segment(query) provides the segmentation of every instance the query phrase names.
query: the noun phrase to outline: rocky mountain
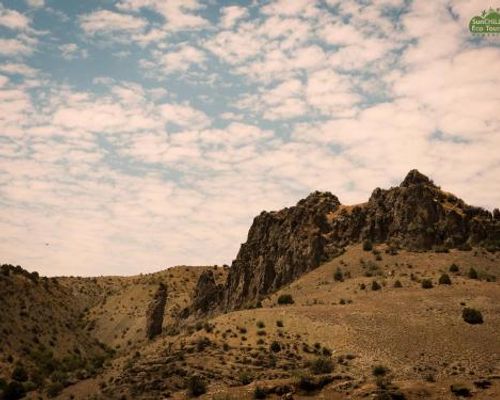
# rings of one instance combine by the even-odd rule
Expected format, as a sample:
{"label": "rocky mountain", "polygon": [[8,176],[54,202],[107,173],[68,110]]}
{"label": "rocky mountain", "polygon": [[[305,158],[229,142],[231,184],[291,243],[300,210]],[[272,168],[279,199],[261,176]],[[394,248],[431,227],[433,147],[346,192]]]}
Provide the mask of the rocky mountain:
{"label": "rocky mountain", "polygon": [[464,201],[449,193],[443,191],[428,178],[416,170],[411,170],[400,185],[387,190],[376,188],[366,203],[350,206],[342,205],[336,196],[330,193],[314,192],[295,206],[278,211],[263,212],[255,218],[249,231],[246,243],[242,244],[237,256],[233,262],[224,288],[201,284],[201,289],[206,286],[211,295],[199,289],[194,302],[195,311],[218,310],[232,310],[256,305],[262,298],[317,267],[322,263],[340,254],[345,246],[367,240],[374,243],[387,243],[396,248],[415,250],[462,248],[473,246],[498,247],[500,243],[500,213],[497,209],[492,213],[481,208],[467,205]]}

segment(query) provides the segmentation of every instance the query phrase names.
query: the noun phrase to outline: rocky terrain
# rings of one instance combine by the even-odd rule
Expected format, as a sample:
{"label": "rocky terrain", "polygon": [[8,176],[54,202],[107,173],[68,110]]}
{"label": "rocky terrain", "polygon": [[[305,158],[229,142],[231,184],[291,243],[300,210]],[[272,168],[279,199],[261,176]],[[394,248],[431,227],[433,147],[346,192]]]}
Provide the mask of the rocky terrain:
{"label": "rocky terrain", "polygon": [[412,399],[500,398],[500,288],[497,279],[500,272],[500,213],[471,206],[435,185],[432,181],[414,169],[397,188],[375,189],[366,203],[350,206],[342,205],[334,194],[315,192],[291,207],[275,212],[263,212],[256,217],[231,267],[225,266],[167,268],[157,273],[130,277],[44,278],[18,267],[3,265],[0,277],[0,398],[121,399],[198,398],[207,399]]}

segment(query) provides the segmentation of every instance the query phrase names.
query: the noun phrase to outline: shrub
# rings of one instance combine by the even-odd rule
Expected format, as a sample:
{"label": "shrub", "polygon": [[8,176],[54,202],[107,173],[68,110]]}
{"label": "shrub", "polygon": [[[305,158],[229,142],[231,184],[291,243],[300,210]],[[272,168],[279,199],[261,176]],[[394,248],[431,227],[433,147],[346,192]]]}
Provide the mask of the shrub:
{"label": "shrub", "polygon": [[253,394],[254,399],[265,399],[267,396],[267,392],[262,388],[258,386],[257,386],[254,391],[254,396]]}
{"label": "shrub", "polygon": [[281,351],[281,346],[279,342],[275,341],[273,341],[270,346],[270,349],[271,351],[276,353]]}
{"label": "shrub", "polygon": [[468,272],[468,277],[471,279],[478,279],[478,274],[476,270],[472,267],[471,267]]}
{"label": "shrub", "polygon": [[387,374],[388,370],[388,368],[382,365],[377,365],[372,368],[372,372],[373,376],[378,377],[384,376]]}
{"label": "shrub", "polygon": [[262,321],[257,321],[256,326],[260,329],[264,328],[265,327],[265,323]]}
{"label": "shrub", "polygon": [[60,382],[54,382],[50,384],[49,384],[46,391],[47,392],[47,396],[50,398],[56,397],[64,388],[64,385]]}
{"label": "shrub", "polygon": [[371,289],[374,291],[380,290],[381,288],[381,286],[378,282],[374,280],[375,281],[372,281]]}
{"label": "shrub", "polygon": [[284,327],[284,324],[282,320],[280,320],[276,321],[277,328],[278,327]]}
{"label": "shrub", "polygon": [[294,301],[292,295],[288,294],[283,294],[279,296],[278,300],[278,304],[283,305],[290,304],[294,304]]}
{"label": "shrub", "polygon": [[372,242],[368,239],[367,239],[363,241],[363,250],[366,251],[372,251],[373,247],[373,246]]}
{"label": "shrub", "polygon": [[11,376],[12,379],[19,382],[26,382],[28,379],[28,375],[25,369],[22,365],[17,365],[14,369]]}
{"label": "shrub", "polygon": [[241,371],[239,375],[239,381],[244,385],[246,385],[252,382],[253,380],[253,378],[251,374],[247,371]]}
{"label": "shrub", "polygon": [[448,274],[442,274],[439,279],[439,284],[442,285],[451,285],[452,283],[450,278]]}
{"label": "shrub", "polygon": [[453,263],[453,265],[452,263],[449,269],[449,272],[455,273],[459,272],[459,266],[457,264]]}
{"label": "shrub", "polygon": [[402,282],[401,284],[400,280],[396,280],[394,283],[394,288],[402,288]]}
{"label": "shrub", "polygon": [[25,391],[24,387],[21,382],[15,381],[11,381],[6,387],[3,393],[3,397],[1,397],[5,400],[15,400],[20,399],[25,396]]}
{"label": "shrub", "polygon": [[197,397],[205,393],[206,393],[206,384],[202,377],[201,377],[197,375],[194,375],[188,378],[187,384],[188,394],[192,397]]}
{"label": "shrub", "polygon": [[328,357],[318,357],[318,358],[314,360],[311,364],[311,372],[316,375],[320,374],[324,374],[332,372],[334,366],[332,360]]}
{"label": "shrub", "polygon": [[334,275],[334,280],[338,282],[340,282],[344,280],[343,274],[341,269],[338,267],[335,272]]}
{"label": "shrub", "polygon": [[423,279],[421,283],[422,288],[426,289],[430,289],[433,288],[432,280],[430,279]]}
{"label": "shrub", "polygon": [[470,324],[481,324],[484,322],[483,319],[481,312],[475,309],[471,308],[464,308],[462,314],[464,321]]}

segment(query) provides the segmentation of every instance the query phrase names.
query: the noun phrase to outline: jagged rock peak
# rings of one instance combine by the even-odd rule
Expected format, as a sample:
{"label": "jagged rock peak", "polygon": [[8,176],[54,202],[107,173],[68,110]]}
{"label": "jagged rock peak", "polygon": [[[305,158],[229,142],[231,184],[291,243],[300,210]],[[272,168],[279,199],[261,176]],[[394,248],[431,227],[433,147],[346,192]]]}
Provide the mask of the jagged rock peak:
{"label": "jagged rock peak", "polygon": [[400,185],[400,187],[408,187],[413,185],[417,185],[421,184],[435,187],[435,186],[432,180],[431,180],[426,176],[421,173],[416,169],[412,169],[407,175],[403,181]]}

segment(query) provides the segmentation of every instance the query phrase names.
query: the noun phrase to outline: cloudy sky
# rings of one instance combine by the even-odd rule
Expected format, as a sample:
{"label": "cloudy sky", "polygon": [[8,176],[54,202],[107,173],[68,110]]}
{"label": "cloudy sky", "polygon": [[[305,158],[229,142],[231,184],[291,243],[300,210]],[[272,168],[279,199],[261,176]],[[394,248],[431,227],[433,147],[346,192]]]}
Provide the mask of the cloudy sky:
{"label": "cloudy sky", "polygon": [[261,211],[292,205],[313,190],[330,190],[345,204],[365,201],[374,188],[399,184],[409,169],[417,168],[468,202],[491,209],[500,205],[500,37],[473,37],[468,31],[469,20],[491,5],[486,1],[377,0],[373,1],[295,0],[231,2],[208,0],[0,0],[0,262],[17,263],[45,274],[87,275],[140,273],[180,264],[200,265],[230,263],[245,238],[253,217]]}

